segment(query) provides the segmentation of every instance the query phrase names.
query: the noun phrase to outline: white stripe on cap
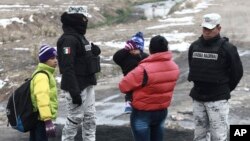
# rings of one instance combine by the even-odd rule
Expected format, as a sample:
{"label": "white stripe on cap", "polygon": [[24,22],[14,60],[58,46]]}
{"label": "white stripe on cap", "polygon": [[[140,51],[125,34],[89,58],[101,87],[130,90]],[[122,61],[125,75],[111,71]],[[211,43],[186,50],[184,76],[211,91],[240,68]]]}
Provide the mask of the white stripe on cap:
{"label": "white stripe on cap", "polygon": [[39,56],[43,55],[44,53],[50,49],[51,49],[51,47],[47,45],[43,45],[40,50],[39,52]]}

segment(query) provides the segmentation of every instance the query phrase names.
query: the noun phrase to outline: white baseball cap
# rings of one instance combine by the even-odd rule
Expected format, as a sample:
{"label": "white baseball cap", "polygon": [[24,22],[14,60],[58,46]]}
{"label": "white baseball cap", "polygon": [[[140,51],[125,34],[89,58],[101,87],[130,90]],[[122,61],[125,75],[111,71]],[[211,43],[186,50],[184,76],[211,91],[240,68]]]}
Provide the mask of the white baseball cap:
{"label": "white baseball cap", "polygon": [[87,17],[91,17],[91,16],[87,11],[87,6],[83,5],[79,6],[69,6],[66,12],[69,14],[82,14]]}
{"label": "white baseball cap", "polygon": [[219,23],[220,25],[221,20],[221,16],[219,14],[215,13],[210,13],[212,14],[207,14],[203,16],[203,21],[201,25],[201,26],[206,28],[211,29],[215,28]]}

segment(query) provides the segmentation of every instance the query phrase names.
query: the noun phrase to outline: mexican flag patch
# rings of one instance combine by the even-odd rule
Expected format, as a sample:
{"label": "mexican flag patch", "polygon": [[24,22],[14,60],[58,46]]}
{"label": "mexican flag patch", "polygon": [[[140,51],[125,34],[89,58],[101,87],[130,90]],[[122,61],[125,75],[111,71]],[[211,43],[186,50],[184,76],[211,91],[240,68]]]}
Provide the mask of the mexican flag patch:
{"label": "mexican flag patch", "polygon": [[71,52],[71,48],[69,47],[64,47],[63,49],[63,53],[66,54],[70,54]]}

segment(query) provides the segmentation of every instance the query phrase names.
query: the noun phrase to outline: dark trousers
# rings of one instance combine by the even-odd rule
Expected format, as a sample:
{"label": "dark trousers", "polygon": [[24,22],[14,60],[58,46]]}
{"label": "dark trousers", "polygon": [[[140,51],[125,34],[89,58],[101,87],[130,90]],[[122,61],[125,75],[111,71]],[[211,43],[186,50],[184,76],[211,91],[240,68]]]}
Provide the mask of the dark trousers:
{"label": "dark trousers", "polygon": [[38,122],[35,128],[31,131],[30,132],[30,140],[28,141],[48,141],[48,138],[46,133],[45,124],[43,121],[38,121]]}
{"label": "dark trousers", "polygon": [[133,110],[130,117],[131,126],[134,138],[135,141],[163,141],[164,126],[165,120],[167,116],[168,111],[167,110],[149,111],[144,111],[133,109]]}
{"label": "dark trousers", "polygon": [[132,102],[132,92],[129,92],[125,94],[125,102],[130,101]]}

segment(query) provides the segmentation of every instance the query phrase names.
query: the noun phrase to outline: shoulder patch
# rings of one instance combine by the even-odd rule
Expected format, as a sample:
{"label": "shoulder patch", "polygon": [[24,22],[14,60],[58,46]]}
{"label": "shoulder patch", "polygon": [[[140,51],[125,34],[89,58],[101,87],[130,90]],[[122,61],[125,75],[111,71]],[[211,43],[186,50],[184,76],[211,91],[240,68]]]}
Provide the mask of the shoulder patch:
{"label": "shoulder patch", "polygon": [[71,48],[69,47],[64,47],[63,49],[63,53],[66,54],[70,54],[71,52]]}

